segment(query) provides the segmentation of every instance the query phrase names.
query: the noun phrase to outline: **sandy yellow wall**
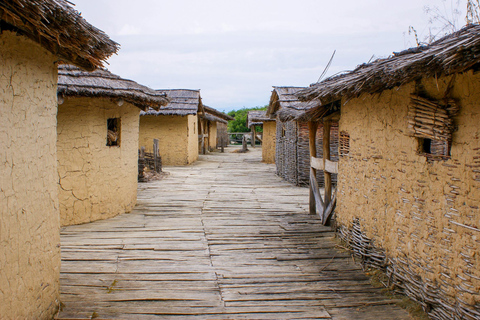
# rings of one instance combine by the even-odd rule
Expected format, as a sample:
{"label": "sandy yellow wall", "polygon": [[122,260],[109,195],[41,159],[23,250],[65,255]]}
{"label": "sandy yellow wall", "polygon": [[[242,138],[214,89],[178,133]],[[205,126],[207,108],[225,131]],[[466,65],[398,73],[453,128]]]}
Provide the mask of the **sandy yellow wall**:
{"label": "sandy yellow wall", "polygon": [[56,98],[57,68],[54,56],[32,41],[16,36],[12,33],[4,31],[0,36],[0,319],[52,319],[59,303],[59,284],[60,250],[56,155]]}
{"label": "sandy yellow wall", "polygon": [[275,163],[275,159],[276,137],[276,121],[268,121],[263,123],[263,130],[262,153],[262,160],[267,163]]}
{"label": "sandy yellow wall", "polygon": [[[119,214],[131,211],[136,203],[138,166],[138,151],[139,109],[132,105],[127,103],[120,107],[110,100],[101,98],[67,98],[58,109],[58,161],[59,193],[61,221],[62,226],[82,223],[114,217]],[[120,146],[106,146],[107,118],[121,118],[121,136]]]}
{"label": "sandy yellow wall", "polygon": [[210,122],[209,137],[208,136],[209,144],[209,151],[216,151],[217,145],[217,122]]}
{"label": "sandy yellow wall", "polygon": [[188,126],[188,139],[187,137],[188,145],[187,149],[188,151],[188,160],[187,164],[190,164],[196,161],[197,161],[199,153],[198,142],[198,119],[197,115],[189,115],[187,116]]}
{"label": "sandy yellow wall", "polygon": [[[446,297],[452,301],[459,299],[469,304],[480,303],[480,296],[470,294],[457,288],[462,287],[473,292],[479,292],[480,287],[480,91],[480,76],[470,73],[457,77],[452,96],[460,100],[461,110],[455,121],[459,129],[454,133],[450,160],[428,163],[424,156],[417,155],[418,139],[406,135],[407,123],[406,119],[409,96],[414,90],[414,84],[404,86],[398,90],[385,91],[378,98],[367,95],[352,100],[342,107],[340,130],[350,133],[350,156],[340,158],[338,181],[339,188],[337,214],[339,225],[350,226],[354,218],[360,218],[360,224],[369,237],[374,239],[377,246],[385,248],[388,256],[406,261],[413,273],[421,277],[421,281],[430,283],[446,292]],[[424,83],[429,95],[436,98],[441,98],[446,87],[446,79],[439,79],[438,86],[433,80]]]}
{"label": "sandy yellow wall", "polygon": [[149,115],[140,117],[140,125],[139,146],[145,146],[147,152],[152,152],[153,139],[159,139],[159,147],[163,165],[185,165],[194,162],[198,157],[198,134],[196,126],[196,116],[191,115],[187,116],[163,116],[165,115],[155,116]]}

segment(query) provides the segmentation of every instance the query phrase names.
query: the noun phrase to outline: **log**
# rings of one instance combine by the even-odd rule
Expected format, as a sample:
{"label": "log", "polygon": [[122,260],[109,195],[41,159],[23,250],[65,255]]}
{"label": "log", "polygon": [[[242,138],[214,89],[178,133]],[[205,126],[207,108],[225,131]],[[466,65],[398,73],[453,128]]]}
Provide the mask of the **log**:
{"label": "log", "polygon": [[[308,121],[309,135],[309,146],[310,158],[316,158],[316,134],[318,127],[318,122]],[[310,176],[315,178],[314,180],[310,179],[309,198],[309,214],[316,214],[316,203],[315,199],[314,188],[318,189],[318,184],[314,186],[313,183],[317,183],[316,180],[316,170],[312,167],[310,171]],[[323,211],[323,205],[322,208]]]}

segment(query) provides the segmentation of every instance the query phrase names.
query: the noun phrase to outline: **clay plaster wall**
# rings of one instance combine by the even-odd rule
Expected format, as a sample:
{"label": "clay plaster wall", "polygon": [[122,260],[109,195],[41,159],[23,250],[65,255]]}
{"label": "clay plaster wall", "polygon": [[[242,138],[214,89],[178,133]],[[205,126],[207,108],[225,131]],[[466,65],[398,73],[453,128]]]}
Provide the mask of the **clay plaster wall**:
{"label": "clay plaster wall", "polygon": [[56,95],[57,73],[56,58],[37,44],[25,38],[17,36],[13,33],[5,31],[0,34],[0,280],[0,319],[51,319],[58,307],[59,289],[60,249],[56,153]]}
{"label": "clay plaster wall", "polygon": [[[58,138],[57,142],[60,212],[62,226],[84,223],[113,217],[121,213],[130,212],[135,205],[137,192],[139,109],[131,104],[125,103],[120,107],[114,102],[105,98],[65,98],[64,103],[58,106]],[[107,146],[107,122],[108,118],[120,118],[120,146]]]}
{"label": "clay plaster wall", "polygon": [[208,149],[210,152],[215,151],[217,146],[217,122],[209,122],[209,126]]}
{"label": "clay plaster wall", "polygon": [[268,121],[263,123],[263,127],[262,148],[262,160],[267,163],[275,163],[275,157],[276,135],[276,121]]}
{"label": "clay plaster wall", "polygon": [[197,119],[197,115],[179,116],[173,116],[161,115],[157,116],[149,115],[140,117],[140,123],[139,146],[145,146],[147,152],[152,152],[153,144],[153,139],[158,139],[160,153],[163,165],[184,165],[192,163],[198,159],[198,142]]}
{"label": "clay plaster wall", "polygon": [[[350,133],[350,154],[339,159],[337,220],[340,225],[350,227],[354,218],[360,218],[360,224],[369,237],[374,239],[376,246],[384,248],[389,257],[406,263],[413,273],[418,275],[423,283],[428,283],[439,290],[440,294],[450,300],[470,304],[480,303],[480,296],[471,292],[480,292],[480,105],[480,75],[469,73],[457,76],[452,94],[460,103],[462,111],[454,118],[459,130],[454,132],[450,160],[427,162],[425,157],[417,154],[419,143],[417,138],[406,136],[407,122],[406,118],[410,93],[414,92],[414,84],[405,85],[399,89],[386,91],[376,96],[364,95],[343,105],[339,130]],[[443,97],[449,78],[436,81],[432,80],[423,83],[429,96],[439,99]]]}

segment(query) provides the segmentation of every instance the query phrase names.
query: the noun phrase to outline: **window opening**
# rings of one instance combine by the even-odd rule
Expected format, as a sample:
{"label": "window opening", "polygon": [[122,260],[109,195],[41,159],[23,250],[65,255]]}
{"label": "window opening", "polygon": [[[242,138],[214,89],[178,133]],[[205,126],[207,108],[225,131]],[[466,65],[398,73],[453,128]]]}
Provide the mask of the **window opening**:
{"label": "window opening", "polygon": [[339,156],[346,156],[349,154],[350,148],[350,135],[345,131],[341,131],[339,134]]}
{"label": "window opening", "polygon": [[110,118],[108,119],[107,120],[107,141],[106,145],[109,146],[119,146],[120,144],[120,129],[121,125],[120,122],[120,118]]}

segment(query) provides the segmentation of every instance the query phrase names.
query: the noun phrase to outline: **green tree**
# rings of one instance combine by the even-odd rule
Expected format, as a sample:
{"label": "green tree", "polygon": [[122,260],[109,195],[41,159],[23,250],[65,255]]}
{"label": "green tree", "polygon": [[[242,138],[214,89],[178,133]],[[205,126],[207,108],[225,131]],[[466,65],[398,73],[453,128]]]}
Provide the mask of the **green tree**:
{"label": "green tree", "polygon": [[231,121],[229,121],[228,126],[228,132],[249,132],[250,130],[247,126],[247,117],[248,111],[255,110],[266,110],[267,106],[262,107],[246,108],[245,107],[238,110],[233,110],[229,112],[228,111],[228,115],[235,118],[235,120]]}

